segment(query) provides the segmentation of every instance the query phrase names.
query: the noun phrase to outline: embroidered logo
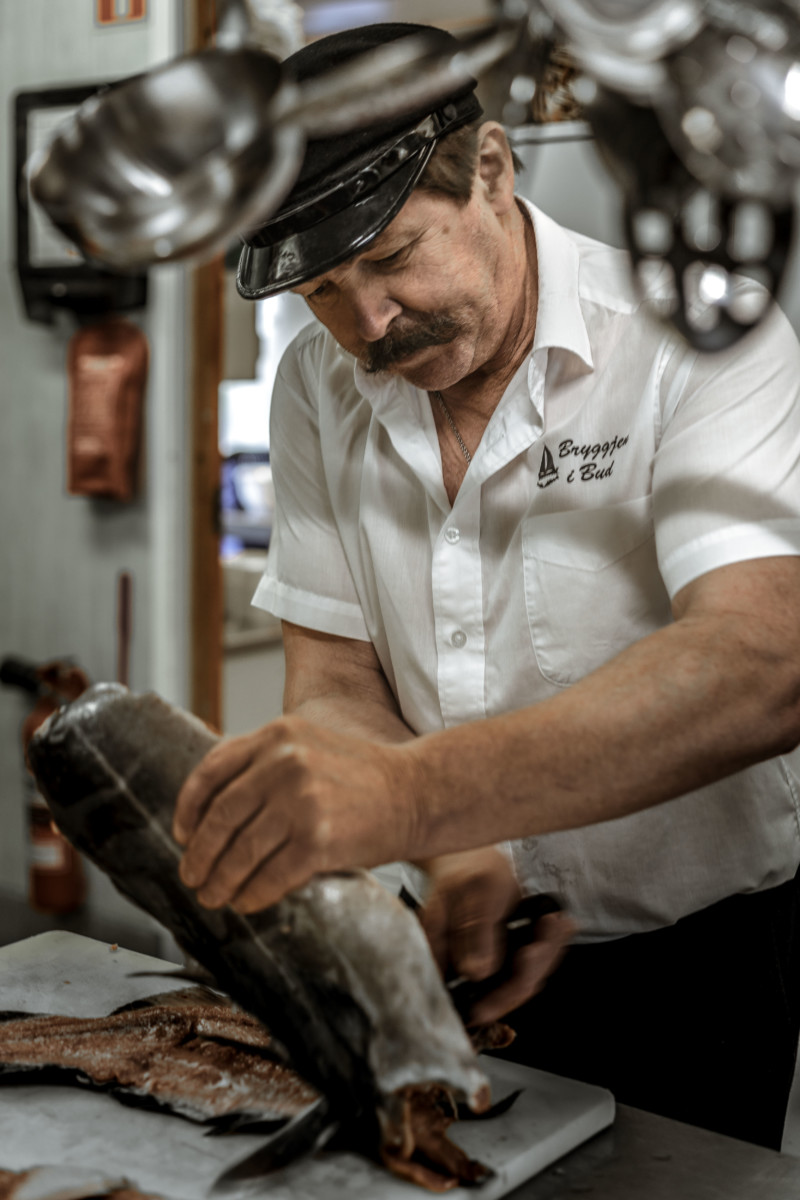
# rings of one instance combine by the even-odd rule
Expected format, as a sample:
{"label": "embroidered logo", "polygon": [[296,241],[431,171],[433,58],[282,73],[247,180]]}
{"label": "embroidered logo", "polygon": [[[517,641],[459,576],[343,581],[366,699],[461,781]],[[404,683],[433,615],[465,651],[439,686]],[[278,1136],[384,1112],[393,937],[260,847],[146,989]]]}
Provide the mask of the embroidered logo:
{"label": "embroidered logo", "polygon": [[626,446],[629,441],[629,435],[615,435],[611,441],[580,444],[571,439],[562,440],[558,446],[559,459],[569,459],[564,469],[568,471],[565,483],[570,484],[579,480],[583,482],[608,478],[613,474],[616,452]]}
{"label": "embroidered logo", "polygon": [[546,488],[558,479],[558,469],[555,465],[552,455],[548,448],[544,446],[541,462],[538,475],[537,486],[540,488]]}

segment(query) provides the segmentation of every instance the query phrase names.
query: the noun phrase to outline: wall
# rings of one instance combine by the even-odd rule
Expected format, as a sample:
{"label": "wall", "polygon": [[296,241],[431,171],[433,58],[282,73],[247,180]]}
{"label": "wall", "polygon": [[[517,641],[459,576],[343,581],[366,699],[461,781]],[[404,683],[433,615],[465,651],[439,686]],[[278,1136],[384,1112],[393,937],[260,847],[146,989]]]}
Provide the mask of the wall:
{"label": "wall", "polygon": [[562,225],[615,246],[623,246],[621,195],[599,158],[587,124],[579,122],[567,122],[560,126],[552,125],[538,130],[534,127],[523,127],[511,131],[511,140],[524,168],[517,176],[517,191],[528,198]]}
{"label": "wall", "polygon": [[[65,353],[75,326],[70,317],[55,328],[30,323],[24,317],[14,269],[13,168],[13,98],[16,91],[121,78],[174,55],[183,43],[178,0],[151,0],[146,20],[110,28],[94,25],[94,0],[2,0],[0,7],[0,95],[5,133],[0,161],[0,507],[0,655],[12,653],[38,660],[73,655],[94,681],[114,678],[116,670],[116,587],[120,570],[133,576],[133,632],[129,681],[135,690],[155,689],[177,703],[187,703],[187,597],[185,412],[186,406],[185,270],[176,266],[151,273],[150,303],[143,313],[134,315],[150,339],[151,351],[141,494],[127,506],[66,496],[64,441],[66,410]],[[0,890],[5,897],[23,897],[26,885],[25,838],[18,728],[27,708],[22,697],[0,687]],[[139,920],[103,879],[93,875],[91,906],[110,918]]]}
{"label": "wall", "polygon": [[222,707],[224,734],[232,736],[249,733],[281,715],[285,672],[282,641],[276,640],[240,649],[227,649],[224,657],[222,677],[223,686]]}

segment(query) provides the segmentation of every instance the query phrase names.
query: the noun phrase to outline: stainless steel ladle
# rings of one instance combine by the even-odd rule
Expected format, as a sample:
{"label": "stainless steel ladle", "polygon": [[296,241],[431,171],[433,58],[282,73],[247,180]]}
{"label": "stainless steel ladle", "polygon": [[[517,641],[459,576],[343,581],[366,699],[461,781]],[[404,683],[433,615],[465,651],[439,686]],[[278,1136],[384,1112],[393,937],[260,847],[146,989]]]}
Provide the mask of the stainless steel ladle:
{"label": "stainless steel ladle", "polygon": [[236,235],[266,219],[290,189],[298,171],[306,138],[369,124],[429,101],[433,104],[471,76],[479,75],[511,49],[517,36],[514,26],[496,22],[461,44],[457,53],[441,53],[424,34],[404,38],[363,55],[303,86],[291,80],[277,59],[249,44],[249,26],[244,0],[218,0],[219,28],[215,48],[177,58],[153,70],[102,90],[86,101],[43,151],[28,163],[31,192],[53,222],[90,258],[121,270],[181,259],[208,257],[226,247]]}

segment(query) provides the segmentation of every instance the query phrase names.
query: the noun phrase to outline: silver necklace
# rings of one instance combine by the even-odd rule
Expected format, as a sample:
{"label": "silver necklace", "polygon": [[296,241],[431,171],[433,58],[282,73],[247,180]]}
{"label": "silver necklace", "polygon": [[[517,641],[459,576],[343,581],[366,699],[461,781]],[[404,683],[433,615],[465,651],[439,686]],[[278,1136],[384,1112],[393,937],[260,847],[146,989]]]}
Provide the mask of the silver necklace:
{"label": "silver necklace", "polygon": [[433,390],[432,394],[439,404],[446,419],[453,433],[465,459],[468,465],[471,463],[472,457],[457,427],[455,422],[446,405],[441,392]]}

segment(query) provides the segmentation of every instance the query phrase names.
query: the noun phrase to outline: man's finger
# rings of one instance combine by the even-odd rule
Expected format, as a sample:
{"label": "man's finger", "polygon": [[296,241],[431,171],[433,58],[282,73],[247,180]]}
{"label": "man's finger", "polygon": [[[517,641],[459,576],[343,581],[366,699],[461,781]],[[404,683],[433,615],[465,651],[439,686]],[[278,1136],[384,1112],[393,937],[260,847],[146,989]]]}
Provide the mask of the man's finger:
{"label": "man's finger", "polygon": [[288,840],[290,831],[288,821],[269,809],[261,808],[252,819],[243,823],[226,845],[224,853],[216,859],[198,895],[199,902],[207,907],[218,908],[231,902],[254,875]]}
{"label": "man's finger", "polygon": [[446,908],[440,893],[434,891],[427,900],[424,907],[418,914],[423,929],[430,945],[433,956],[443,974],[448,964],[447,921],[447,915]]}
{"label": "man's finger", "polygon": [[237,776],[234,781],[213,796],[207,806],[198,825],[190,838],[179,868],[180,878],[189,887],[202,888],[208,879],[219,857],[237,835],[240,829],[249,822],[262,805],[263,801],[262,793],[253,780],[245,776]]}
{"label": "man's finger", "polygon": [[505,1016],[519,1007],[541,990],[546,980],[560,961],[561,953],[556,951],[548,944],[535,943],[519,951],[515,959],[515,972],[513,977],[476,1003],[469,1015],[470,1024],[488,1024]]}
{"label": "man's finger", "polygon": [[505,950],[504,927],[494,914],[488,913],[470,921],[464,921],[453,926],[451,933],[451,955],[454,967],[461,974],[470,979],[479,980],[486,978],[498,970],[502,964]]}
{"label": "man's finger", "polygon": [[285,841],[245,884],[232,901],[232,907],[241,914],[248,915],[272,906],[282,899],[289,892],[307,883],[314,873],[308,866],[308,857],[302,850],[298,851],[294,841]]}
{"label": "man's finger", "polygon": [[537,940],[519,950],[514,958],[512,978],[476,1003],[470,1015],[470,1024],[489,1024],[513,1011],[541,990],[550,974],[554,972],[562,960],[568,945],[577,930],[575,923],[564,914],[549,914],[538,921],[536,926]]}
{"label": "man's finger", "polygon": [[506,889],[492,876],[477,876],[451,893],[450,910],[450,954],[455,969],[468,978],[477,980],[484,979],[498,970],[502,964],[505,952],[505,927],[503,923],[509,900]]}
{"label": "man's finger", "polygon": [[250,737],[234,739],[218,744],[205,756],[184,783],[177,798],[172,829],[173,836],[179,844],[186,845],[199,823],[213,796],[247,768],[252,760],[253,746]]}

